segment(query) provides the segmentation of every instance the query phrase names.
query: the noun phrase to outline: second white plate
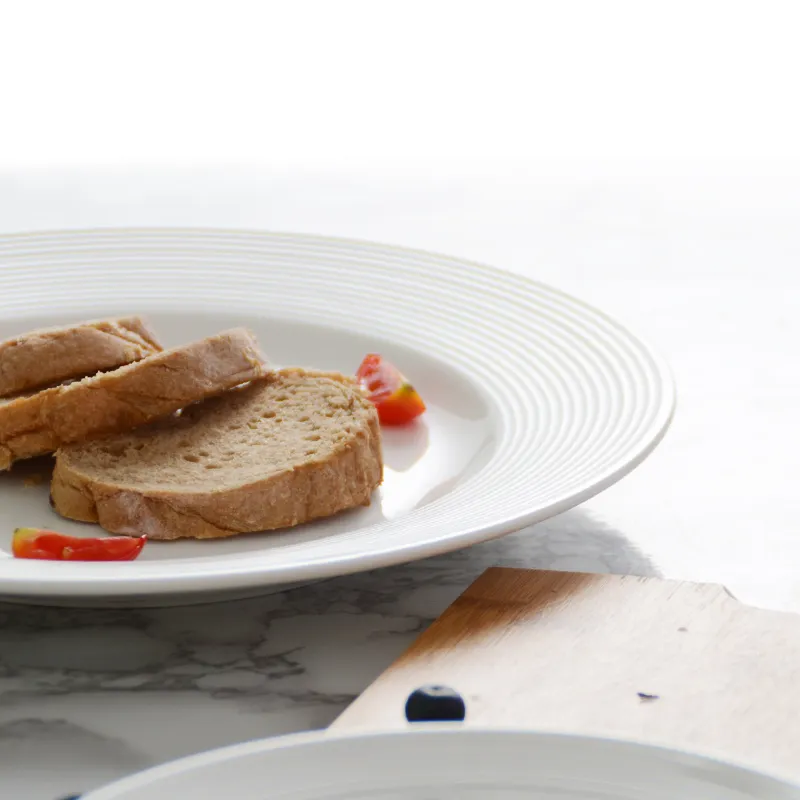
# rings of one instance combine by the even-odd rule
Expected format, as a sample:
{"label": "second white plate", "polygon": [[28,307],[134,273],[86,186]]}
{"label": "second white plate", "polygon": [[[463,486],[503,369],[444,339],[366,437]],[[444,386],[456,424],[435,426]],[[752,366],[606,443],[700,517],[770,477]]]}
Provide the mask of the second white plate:
{"label": "second white plate", "polygon": [[240,745],[184,759],[150,770],[89,794],[84,800],[217,800],[221,797],[237,800],[399,800],[800,800],[799,788],[750,771],[689,754],[631,743],[529,732],[497,732],[453,729],[342,737],[315,733]]}
{"label": "second white plate", "polygon": [[149,543],[139,561],[117,564],[26,562],[9,557],[11,531],[18,526],[52,527],[81,535],[97,535],[97,529],[60,520],[47,506],[47,463],[25,464],[0,478],[0,594],[6,598],[60,604],[155,605],[261,592],[277,587],[427,557],[499,536],[568,509],[618,480],[652,450],[668,427],[674,404],[674,388],[666,365],[646,345],[605,315],[553,289],[510,274],[454,258],[381,245],[308,236],[204,230],[105,230],[0,236],[0,338],[43,325],[126,312],[147,315],[167,345],[185,342],[237,324],[253,328],[273,362],[354,372],[363,355],[376,350],[395,362],[412,380],[430,407],[422,423],[410,429],[385,430],[386,482],[370,507],[286,532],[248,535],[222,541]]}

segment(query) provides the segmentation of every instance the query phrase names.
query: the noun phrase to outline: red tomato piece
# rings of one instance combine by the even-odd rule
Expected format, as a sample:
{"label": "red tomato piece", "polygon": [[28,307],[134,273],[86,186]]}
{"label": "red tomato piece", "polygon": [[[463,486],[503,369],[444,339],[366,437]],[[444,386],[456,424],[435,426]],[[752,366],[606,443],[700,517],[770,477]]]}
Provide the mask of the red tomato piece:
{"label": "red tomato piece", "polygon": [[426,407],[421,397],[396,366],[376,354],[369,354],[363,360],[356,374],[357,379],[376,407],[380,422],[387,425],[401,425],[409,423],[425,411]]}
{"label": "red tomato piece", "polygon": [[145,545],[146,537],[119,537],[85,538],[70,536],[51,531],[32,528],[19,528],[14,531],[12,542],[12,551],[15,558],[53,560],[92,561],[127,561],[136,559]]}

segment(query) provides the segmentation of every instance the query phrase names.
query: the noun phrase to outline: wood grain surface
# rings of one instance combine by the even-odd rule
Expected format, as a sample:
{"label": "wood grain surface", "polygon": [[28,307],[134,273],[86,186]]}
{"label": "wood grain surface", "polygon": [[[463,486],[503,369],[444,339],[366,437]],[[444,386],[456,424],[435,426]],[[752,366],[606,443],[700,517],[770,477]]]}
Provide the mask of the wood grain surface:
{"label": "wood grain surface", "polygon": [[483,574],[412,646],[409,650],[352,704],[332,726],[332,732],[359,729],[395,729],[407,726],[402,712],[407,695],[418,686],[431,683],[452,686],[467,698],[467,725],[561,731],[638,740],[711,754],[797,779],[800,772],[800,616],[744,607],[720,586],[631,577],[494,568]]}

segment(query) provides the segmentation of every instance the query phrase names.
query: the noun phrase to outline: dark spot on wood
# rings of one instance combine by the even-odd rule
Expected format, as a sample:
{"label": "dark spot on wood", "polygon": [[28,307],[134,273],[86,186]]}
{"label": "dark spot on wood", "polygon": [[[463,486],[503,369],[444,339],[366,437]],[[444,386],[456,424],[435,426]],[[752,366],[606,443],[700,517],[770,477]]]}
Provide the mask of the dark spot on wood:
{"label": "dark spot on wood", "polygon": [[678,632],[686,632],[689,630],[685,627],[679,627],[678,630]]}

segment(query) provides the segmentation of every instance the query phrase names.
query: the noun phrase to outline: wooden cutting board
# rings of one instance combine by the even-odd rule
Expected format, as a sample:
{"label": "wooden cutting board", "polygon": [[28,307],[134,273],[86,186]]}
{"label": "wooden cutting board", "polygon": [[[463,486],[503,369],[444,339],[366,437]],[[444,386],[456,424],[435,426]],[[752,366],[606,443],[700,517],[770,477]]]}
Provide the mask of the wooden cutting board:
{"label": "wooden cutting board", "polygon": [[632,739],[710,754],[792,778],[800,778],[800,615],[755,609],[742,605],[720,586],[631,577],[493,568],[482,575],[412,646],[409,650],[354,702],[332,726],[332,731],[405,728],[404,705],[409,692],[424,684],[445,684],[461,692],[467,703],[466,725],[558,731]]}

